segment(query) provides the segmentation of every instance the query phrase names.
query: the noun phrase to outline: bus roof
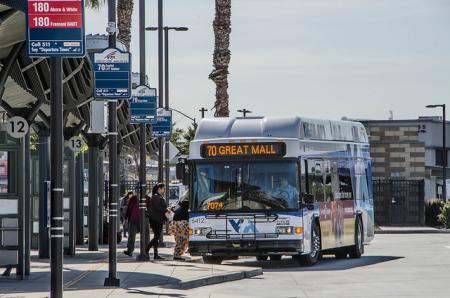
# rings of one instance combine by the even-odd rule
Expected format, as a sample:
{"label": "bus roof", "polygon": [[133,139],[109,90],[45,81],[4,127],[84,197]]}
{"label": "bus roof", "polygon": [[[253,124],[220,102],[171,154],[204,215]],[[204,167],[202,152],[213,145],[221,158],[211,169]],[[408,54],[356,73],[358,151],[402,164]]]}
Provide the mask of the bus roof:
{"label": "bus roof", "polygon": [[311,140],[317,140],[338,141],[367,143],[368,140],[365,128],[360,122],[324,120],[299,117],[231,117],[227,118],[207,118],[202,120],[199,124],[194,141],[205,141],[211,139],[260,138],[289,138]]}

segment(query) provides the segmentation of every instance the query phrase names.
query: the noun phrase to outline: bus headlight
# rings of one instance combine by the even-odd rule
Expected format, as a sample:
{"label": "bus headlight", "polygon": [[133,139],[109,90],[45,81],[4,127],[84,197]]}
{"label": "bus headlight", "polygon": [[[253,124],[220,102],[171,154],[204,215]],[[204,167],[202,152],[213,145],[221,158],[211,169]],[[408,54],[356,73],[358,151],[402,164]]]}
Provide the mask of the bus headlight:
{"label": "bus headlight", "polygon": [[278,226],[280,227],[276,227],[276,233],[281,234],[293,234],[294,232],[294,227],[290,226]]}
{"label": "bus headlight", "polygon": [[208,227],[204,227],[200,228],[194,228],[193,231],[193,236],[205,236],[212,231],[212,228]]}

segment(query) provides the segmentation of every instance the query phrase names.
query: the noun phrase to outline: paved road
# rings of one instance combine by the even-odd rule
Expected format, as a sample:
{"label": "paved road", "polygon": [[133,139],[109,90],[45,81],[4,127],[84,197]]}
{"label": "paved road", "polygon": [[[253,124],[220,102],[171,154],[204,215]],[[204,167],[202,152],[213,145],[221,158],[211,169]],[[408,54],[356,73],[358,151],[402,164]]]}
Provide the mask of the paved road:
{"label": "paved road", "polygon": [[[425,297],[450,297],[450,234],[379,234],[371,244],[366,247],[366,254],[360,259],[338,260],[328,257],[314,267],[300,267],[289,258],[276,262],[258,262],[253,259],[245,259],[226,263],[231,267],[244,265],[264,268],[264,275],[259,277],[198,288],[186,291],[178,290],[157,286],[150,275],[163,274],[162,270],[151,264],[138,264],[138,269],[144,273],[128,281],[122,280],[129,285],[120,289],[106,289],[102,286],[83,287],[87,283],[95,283],[95,275],[89,275],[73,289],[65,292],[63,296],[67,298],[138,297],[212,297],[216,298],[223,297],[229,298],[248,297]],[[31,290],[24,294],[17,293],[1,295],[4,284],[0,283],[0,297],[48,297],[47,293],[33,295]],[[165,267],[167,276],[173,271],[173,265],[164,262],[160,265]],[[184,278],[192,277],[196,269],[186,267]],[[126,264],[120,263],[118,271],[131,271]],[[104,278],[106,271],[98,273]],[[213,274],[217,267],[212,266]],[[180,268],[189,264],[180,264]],[[33,291],[40,291],[36,287]]]}
{"label": "paved road", "polygon": [[376,235],[375,240],[366,247],[366,254],[359,260],[337,260],[333,258],[326,258],[320,263],[312,268],[299,267],[293,262],[287,259],[279,262],[258,262],[251,260],[242,260],[229,263],[251,266],[264,266],[264,276],[257,278],[195,289],[183,294],[190,297],[360,297],[450,297],[450,234],[418,234],[396,235]]}

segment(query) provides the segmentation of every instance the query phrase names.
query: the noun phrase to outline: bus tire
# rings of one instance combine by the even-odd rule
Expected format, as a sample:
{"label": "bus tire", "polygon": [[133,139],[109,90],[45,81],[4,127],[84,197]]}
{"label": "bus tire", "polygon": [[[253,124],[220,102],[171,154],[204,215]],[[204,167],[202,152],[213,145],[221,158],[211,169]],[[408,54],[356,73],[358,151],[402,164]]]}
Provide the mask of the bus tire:
{"label": "bus tire", "polygon": [[311,251],[309,254],[305,255],[301,255],[299,258],[300,264],[304,266],[311,266],[315,265],[318,261],[320,256],[321,244],[321,238],[320,229],[318,225],[317,225],[314,220],[311,229]]}
{"label": "bus tire", "polygon": [[282,259],[282,255],[270,255],[270,260],[273,261],[280,261]]}
{"label": "bus tire", "polygon": [[268,260],[268,256],[267,255],[263,255],[261,256],[256,256],[257,261],[267,261]]}
{"label": "bus tire", "polygon": [[363,226],[360,218],[359,215],[356,219],[355,226],[355,245],[349,247],[349,254],[350,258],[360,258],[361,256],[364,252],[364,241]]}
{"label": "bus tire", "polygon": [[220,265],[222,263],[223,259],[223,257],[213,256],[202,256],[203,262],[205,264],[213,264]]}

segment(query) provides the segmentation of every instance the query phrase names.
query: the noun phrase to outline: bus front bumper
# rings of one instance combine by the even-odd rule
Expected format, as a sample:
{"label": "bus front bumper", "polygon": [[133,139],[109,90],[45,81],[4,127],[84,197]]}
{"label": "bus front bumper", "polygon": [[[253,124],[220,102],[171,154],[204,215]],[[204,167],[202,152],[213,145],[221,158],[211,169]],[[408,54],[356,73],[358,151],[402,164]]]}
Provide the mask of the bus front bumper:
{"label": "bus front bumper", "polygon": [[226,256],[253,256],[273,254],[295,255],[303,251],[303,240],[269,240],[265,241],[251,240],[242,240],[240,241],[191,241],[189,244],[189,253],[194,256],[203,255]]}

